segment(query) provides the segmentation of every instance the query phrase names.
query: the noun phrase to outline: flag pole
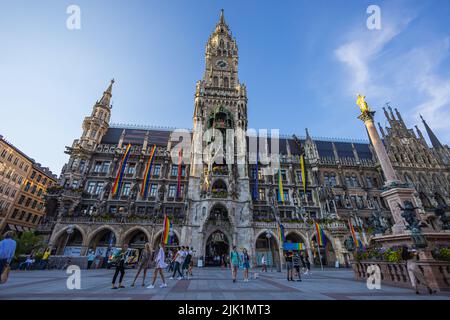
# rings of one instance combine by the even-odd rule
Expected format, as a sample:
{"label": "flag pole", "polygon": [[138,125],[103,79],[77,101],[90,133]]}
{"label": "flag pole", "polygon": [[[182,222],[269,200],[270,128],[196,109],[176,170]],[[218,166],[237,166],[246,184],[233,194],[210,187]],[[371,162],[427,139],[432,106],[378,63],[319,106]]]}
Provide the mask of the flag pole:
{"label": "flag pole", "polygon": [[[316,236],[317,250],[319,258],[321,268],[322,272],[324,270],[323,267],[322,258],[320,252],[320,244],[319,237],[320,237],[317,231],[317,228],[316,231]],[[315,226],[316,224],[316,222],[313,218],[314,224]]]}
{"label": "flag pole", "polygon": [[320,252],[320,246],[318,243],[318,250],[317,248],[320,264],[322,272],[324,269],[323,270],[322,258]]}

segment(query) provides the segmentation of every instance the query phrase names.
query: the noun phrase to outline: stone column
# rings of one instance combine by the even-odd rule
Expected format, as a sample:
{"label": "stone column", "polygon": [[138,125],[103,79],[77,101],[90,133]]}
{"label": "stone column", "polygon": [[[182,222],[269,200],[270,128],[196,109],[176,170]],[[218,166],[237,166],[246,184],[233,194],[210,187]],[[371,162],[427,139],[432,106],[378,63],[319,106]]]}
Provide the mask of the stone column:
{"label": "stone column", "polygon": [[385,185],[389,185],[393,183],[399,183],[385,148],[374,125],[374,119],[373,117],[375,113],[374,111],[370,111],[361,114],[358,118],[363,121],[365,125],[367,130],[372,144],[375,150],[378,159],[386,179]]}
{"label": "stone column", "polygon": [[384,186],[387,190],[380,195],[385,199],[389,207],[394,220],[394,224],[392,228],[392,234],[398,234],[405,233],[405,224],[399,205],[403,205],[404,201],[408,200],[415,204],[417,204],[413,195],[416,190],[401,185],[401,182],[397,179],[396,175],[386,151],[377,131],[374,124],[374,116],[375,112],[370,110],[370,109],[365,101],[357,103],[361,109],[361,114],[357,117],[364,122],[371,141],[384,174],[386,180]]}

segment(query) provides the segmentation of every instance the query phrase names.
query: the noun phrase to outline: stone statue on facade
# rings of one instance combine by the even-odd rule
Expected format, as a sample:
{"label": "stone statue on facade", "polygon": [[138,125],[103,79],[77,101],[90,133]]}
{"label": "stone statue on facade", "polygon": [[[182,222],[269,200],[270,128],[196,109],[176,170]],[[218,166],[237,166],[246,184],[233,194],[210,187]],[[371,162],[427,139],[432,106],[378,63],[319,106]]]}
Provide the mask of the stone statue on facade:
{"label": "stone statue on facade", "polygon": [[399,207],[402,211],[401,215],[405,220],[407,224],[406,229],[411,230],[415,229],[420,231],[423,226],[424,226],[423,222],[418,219],[415,211],[417,208],[413,205],[411,201],[405,199],[404,203],[404,207],[402,207],[399,203],[398,205]]}
{"label": "stone statue on facade", "polygon": [[369,219],[369,223],[372,227],[374,230],[374,234],[384,234],[388,228],[386,225],[384,220],[380,211],[379,212],[378,210],[373,212],[371,217]]}
{"label": "stone statue on facade", "polygon": [[445,230],[450,230],[450,220],[446,213],[446,211],[450,208],[447,206],[443,205],[439,205],[435,210],[434,212],[436,216],[440,217],[440,220],[442,224],[442,229]]}

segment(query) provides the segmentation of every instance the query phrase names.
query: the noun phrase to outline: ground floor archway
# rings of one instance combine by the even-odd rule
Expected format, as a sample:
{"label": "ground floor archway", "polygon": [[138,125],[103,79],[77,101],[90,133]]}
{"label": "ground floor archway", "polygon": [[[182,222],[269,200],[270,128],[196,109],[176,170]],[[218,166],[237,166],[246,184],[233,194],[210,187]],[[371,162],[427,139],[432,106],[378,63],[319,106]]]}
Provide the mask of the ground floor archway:
{"label": "ground floor archway", "polygon": [[230,250],[230,242],[227,236],[222,231],[218,230],[210,234],[206,242],[205,253],[205,266],[218,266],[222,265],[223,261],[227,261]]}
{"label": "ground floor archway", "polygon": [[83,243],[84,241],[82,233],[76,228],[68,228],[58,236],[55,242],[56,251],[55,252],[56,255],[75,256],[80,256],[82,252],[83,248]]}
{"label": "ground floor archway", "polygon": [[107,257],[108,251],[116,245],[116,236],[114,232],[107,228],[103,228],[105,229],[100,230],[94,234],[91,238],[89,245],[89,250],[92,250],[96,256]]}
{"label": "ground floor archway", "polygon": [[313,261],[316,266],[320,266],[321,265],[320,261],[322,260],[322,265],[325,266],[335,266],[336,259],[336,255],[331,240],[326,236],[324,237],[325,245],[323,246],[318,246],[317,243],[316,236],[315,234],[312,238],[311,244],[313,257]]}
{"label": "ground floor archway", "polygon": [[262,257],[265,256],[267,263],[267,268],[272,270],[275,269],[277,270],[281,268],[279,246],[278,242],[274,234],[269,231],[265,231],[267,232],[263,232],[257,237],[255,245],[255,258],[257,267],[262,265]]}

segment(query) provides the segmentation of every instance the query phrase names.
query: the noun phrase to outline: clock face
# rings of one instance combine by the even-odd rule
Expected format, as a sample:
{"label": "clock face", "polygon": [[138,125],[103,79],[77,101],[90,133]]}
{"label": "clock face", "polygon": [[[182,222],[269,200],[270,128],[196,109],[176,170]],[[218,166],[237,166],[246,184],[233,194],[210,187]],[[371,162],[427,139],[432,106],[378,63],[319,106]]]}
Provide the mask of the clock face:
{"label": "clock face", "polygon": [[216,63],[217,66],[221,68],[225,68],[227,67],[227,63],[223,60],[218,60]]}

